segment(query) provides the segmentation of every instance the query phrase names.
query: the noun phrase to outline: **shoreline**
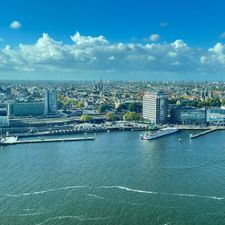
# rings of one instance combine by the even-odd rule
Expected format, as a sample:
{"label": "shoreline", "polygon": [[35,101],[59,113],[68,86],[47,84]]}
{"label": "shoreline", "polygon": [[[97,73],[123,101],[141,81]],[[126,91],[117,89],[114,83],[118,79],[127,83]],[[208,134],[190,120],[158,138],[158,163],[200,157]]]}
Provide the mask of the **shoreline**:
{"label": "shoreline", "polygon": [[[77,134],[94,133],[102,133],[106,132],[125,131],[152,131],[157,130],[162,128],[162,126],[157,128],[158,129],[151,129],[148,124],[138,123],[133,123],[131,122],[127,125],[98,125],[89,123],[85,124],[81,124],[67,128],[63,128],[53,129],[49,130],[49,128],[47,128],[41,131],[34,131],[35,127],[31,128],[34,130],[30,131],[22,132],[10,132],[10,128],[9,130],[9,134],[7,135],[7,130],[5,130],[5,136],[17,136],[19,138],[33,137],[44,136],[48,136],[69,135]],[[217,130],[225,130],[225,126],[207,126],[202,127],[198,125],[199,126],[187,125],[176,125],[170,124],[172,125],[167,125],[170,126],[175,127],[180,131],[189,131],[194,130],[198,131]]]}

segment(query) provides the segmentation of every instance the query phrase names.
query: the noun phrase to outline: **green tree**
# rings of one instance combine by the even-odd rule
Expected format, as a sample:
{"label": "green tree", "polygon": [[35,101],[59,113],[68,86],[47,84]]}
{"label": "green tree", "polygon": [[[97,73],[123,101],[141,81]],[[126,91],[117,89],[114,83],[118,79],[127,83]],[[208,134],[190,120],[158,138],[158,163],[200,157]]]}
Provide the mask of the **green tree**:
{"label": "green tree", "polygon": [[122,104],[124,103],[120,104],[117,108],[117,111],[120,112],[122,112],[124,110],[128,110],[128,106],[127,108],[126,104]]}
{"label": "green tree", "polygon": [[225,106],[225,99],[222,99],[221,104],[223,106]]}
{"label": "green tree", "polygon": [[105,116],[106,119],[110,121],[112,121],[117,120],[117,116],[113,113],[112,112],[108,112]]}
{"label": "green tree", "polygon": [[141,113],[142,111],[142,104],[137,102],[133,102],[129,104],[128,109],[129,111],[134,112]]}
{"label": "green tree", "polygon": [[131,111],[127,112],[123,115],[123,120],[128,121],[136,121],[140,120],[140,115],[139,117],[138,113],[134,112],[129,112]]}
{"label": "green tree", "polygon": [[98,109],[100,113],[105,112],[107,110],[113,109],[111,108],[113,107],[109,104],[105,104],[107,103],[99,105],[99,108]]}
{"label": "green tree", "polygon": [[80,101],[81,102],[77,102],[76,107],[80,109],[80,108],[84,108],[84,103]]}
{"label": "green tree", "polygon": [[90,115],[82,115],[80,118],[81,121],[86,122],[90,121],[92,118]]}

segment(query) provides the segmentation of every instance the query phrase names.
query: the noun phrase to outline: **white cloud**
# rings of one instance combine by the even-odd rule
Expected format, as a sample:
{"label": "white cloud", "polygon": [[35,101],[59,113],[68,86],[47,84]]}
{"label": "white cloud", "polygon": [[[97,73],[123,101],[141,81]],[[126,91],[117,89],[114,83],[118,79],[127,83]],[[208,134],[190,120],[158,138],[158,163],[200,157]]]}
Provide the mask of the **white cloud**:
{"label": "white cloud", "polygon": [[225,45],[224,45],[221,43],[217,43],[215,46],[209,49],[208,50],[208,54],[202,58],[201,57],[201,62],[207,64],[214,65],[212,64],[217,64],[217,66],[221,67],[222,65],[225,69]]}
{"label": "white cloud", "polygon": [[149,40],[153,42],[155,42],[159,40],[160,39],[160,35],[158,34],[152,34],[151,36],[150,34]]}
{"label": "white cloud", "polygon": [[168,74],[173,74],[187,78],[187,74],[194,74],[194,79],[199,73],[208,75],[209,77],[211,73],[216,74],[221,74],[222,77],[225,72],[225,45],[218,43],[207,50],[196,48],[192,48],[186,44],[183,40],[176,40],[171,43],[166,43],[162,44],[158,43],[112,43],[103,36],[91,37],[93,36],[82,36],[78,31],[71,37],[73,44],[66,44],[61,41],[57,41],[53,39],[45,32],[33,45],[27,45],[21,44],[16,47],[6,46],[0,50],[0,62],[1,74],[9,72],[19,73],[26,72],[43,74],[44,73],[67,73],[74,74],[78,71],[83,74],[109,73],[118,74]]}
{"label": "white cloud", "polygon": [[179,39],[175,41],[172,43],[172,46],[175,48],[183,48],[187,47],[187,44],[182,40]]}
{"label": "white cloud", "polygon": [[80,45],[85,44],[101,44],[99,43],[105,44],[109,42],[105,39],[105,37],[101,35],[102,36],[97,37],[85,36],[81,36],[79,32],[76,32],[72,37],[71,35],[72,42],[73,40],[76,44]]}
{"label": "white cloud", "polygon": [[13,21],[9,26],[11,27],[9,28],[15,29],[19,29],[23,26],[22,25],[19,21]]}

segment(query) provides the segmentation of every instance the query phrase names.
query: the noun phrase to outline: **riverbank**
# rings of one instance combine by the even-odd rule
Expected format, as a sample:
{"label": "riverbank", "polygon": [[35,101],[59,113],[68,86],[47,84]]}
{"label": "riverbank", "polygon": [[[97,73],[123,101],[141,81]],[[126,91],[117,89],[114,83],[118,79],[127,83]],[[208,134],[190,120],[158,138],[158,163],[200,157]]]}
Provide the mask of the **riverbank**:
{"label": "riverbank", "polygon": [[28,137],[49,136],[65,135],[74,134],[95,133],[103,132],[124,131],[148,131],[149,129],[148,125],[144,124],[134,123],[125,123],[105,124],[96,124],[84,123],[86,124],[81,124],[68,127],[65,128],[61,127],[49,129],[47,129],[44,131],[32,130],[29,132],[23,132],[13,133],[14,136],[18,136],[19,138]]}
{"label": "riverbank", "polygon": [[[83,123],[81,124],[73,124],[69,126],[68,125],[64,126],[55,126],[50,128],[48,127],[42,129],[34,128],[36,127],[31,127],[25,131],[24,130],[20,131],[19,130],[12,132],[10,129],[5,131],[5,134],[16,136],[20,138],[27,137],[49,136],[66,135],[74,134],[95,133],[105,132],[124,131],[146,131],[155,130],[148,126],[150,125],[145,123],[129,122],[122,121],[119,121],[115,122],[109,122],[102,124]],[[225,130],[225,126],[210,126],[188,125],[172,125],[172,124],[168,126],[171,126],[176,127],[179,131],[186,130],[209,130],[213,129],[220,130]],[[165,126],[159,126],[155,129],[159,129],[163,127]]]}

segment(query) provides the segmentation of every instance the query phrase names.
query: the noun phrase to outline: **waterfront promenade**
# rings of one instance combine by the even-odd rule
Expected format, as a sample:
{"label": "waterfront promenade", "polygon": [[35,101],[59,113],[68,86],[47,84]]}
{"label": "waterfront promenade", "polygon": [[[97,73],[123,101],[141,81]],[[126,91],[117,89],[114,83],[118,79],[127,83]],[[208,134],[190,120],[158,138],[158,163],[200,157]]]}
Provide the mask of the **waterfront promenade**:
{"label": "waterfront promenade", "polygon": [[215,131],[218,129],[214,128],[216,129],[212,129],[206,130],[205,131],[192,135],[194,134],[190,134],[190,139],[192,139],[197,138],[210,133]]}
{"label": "waterfront promenade", "polygon": [[14,135],[20,137],[18,138],[29,137],[45,136],[60,135],[76,134],[91,133],[107,132],[118,131],[148,131],[149,129],[148,125],[140,123],[124,123],[120,122],[122,123],[110,124],[93,124],[89,123],[81,124],[76,125],[65,128],[60,127],[51,129],[47,129],[44,131],[38,131],[32,130],[31,132],[21,133],[15,133]]}
{"label": "waterfront promenade", "polygon": [[82,137],[84,138],[80,137],[82,138],[59,138],[43,139],[38,139],[28,140],[30,139],[26,140],[18,140],[2,142],[1,143],[0,145],[9,145],[24,144],[28,144],[41,143],[58,142],[67,142],[71,141],[69,142],[80,141],[88,141],[95,140],[95,138],[93,137]]}

